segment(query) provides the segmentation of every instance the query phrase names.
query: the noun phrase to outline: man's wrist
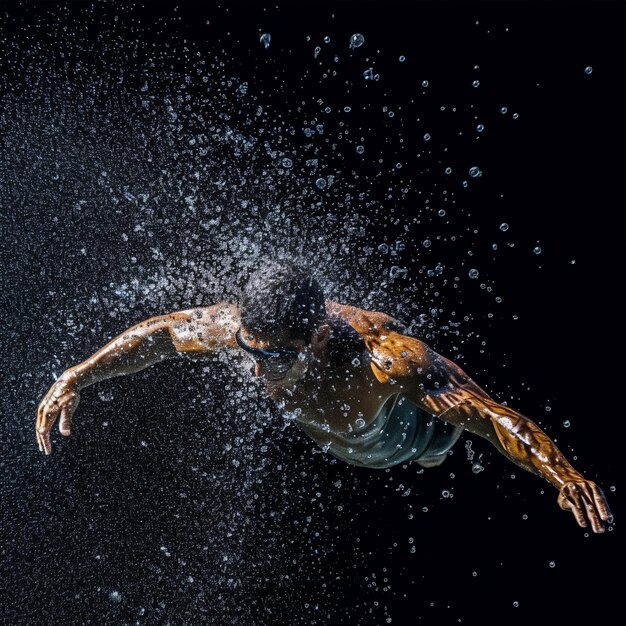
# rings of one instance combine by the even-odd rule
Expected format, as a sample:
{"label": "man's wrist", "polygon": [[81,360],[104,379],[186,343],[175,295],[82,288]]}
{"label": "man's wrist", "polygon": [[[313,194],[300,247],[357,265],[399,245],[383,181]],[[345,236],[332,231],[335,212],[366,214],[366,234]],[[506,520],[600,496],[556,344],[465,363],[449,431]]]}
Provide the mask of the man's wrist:
{"label": "man's wrist", "polygon": [[82,366],[74,366],[65,371],[60,378],[79,391],[83,387],[89,384],[88,382],[89,374],[89,368]]}

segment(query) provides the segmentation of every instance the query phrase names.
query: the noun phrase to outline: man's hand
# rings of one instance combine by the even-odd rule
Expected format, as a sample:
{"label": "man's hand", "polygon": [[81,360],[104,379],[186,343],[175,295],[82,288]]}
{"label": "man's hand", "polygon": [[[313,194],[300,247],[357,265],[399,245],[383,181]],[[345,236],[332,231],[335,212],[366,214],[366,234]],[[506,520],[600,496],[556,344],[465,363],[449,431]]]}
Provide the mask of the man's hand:
{"label": "man's hand", "polygon": [[562,509],[571,511],[581,527],[585,528],[590,521],[593,532],[602,534],[605,530],[603,522],[611,520],[611,514],[603,492],[596,484],[590,481],[581,480],[579,481],[565,483],[561,488],[558,498],[558,503]]}
{"label": "man's hand", "polygon": [[56,420],[60,417],[59,428],[62,435],[69,436],[70,432],[71,418],[78,405],[79,399],[79,390],[74,377],[66,372],[54,383],[39,405],[36,423],[36,433],[39,449],[47,455],[51,454],[52,449],[50,437],[50,432]]}

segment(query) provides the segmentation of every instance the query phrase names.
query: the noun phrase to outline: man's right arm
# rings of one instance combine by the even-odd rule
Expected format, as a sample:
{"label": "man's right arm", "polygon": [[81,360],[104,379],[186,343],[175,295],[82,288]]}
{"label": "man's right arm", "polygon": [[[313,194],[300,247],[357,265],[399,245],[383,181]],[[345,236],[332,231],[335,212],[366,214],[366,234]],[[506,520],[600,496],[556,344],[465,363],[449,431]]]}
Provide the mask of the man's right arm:
{"label": "man's right arm", "polygon": [[56,420],[60,418],[59,431],[66,436],[70,434],[71,417],[78,405],[80,389],[111,377],[137,372],[178,353],[193,355],[206,355],[227,346],[236,347],[235,334],[239,326],[239,313],[234,305],[223,303],[208,307],[196,308],[150,318],[131,327],[115,338],[83,362],[66,370],[52,386],[39,405],[36,424],[36,433],[40,451],[51,454],[50,432]]}

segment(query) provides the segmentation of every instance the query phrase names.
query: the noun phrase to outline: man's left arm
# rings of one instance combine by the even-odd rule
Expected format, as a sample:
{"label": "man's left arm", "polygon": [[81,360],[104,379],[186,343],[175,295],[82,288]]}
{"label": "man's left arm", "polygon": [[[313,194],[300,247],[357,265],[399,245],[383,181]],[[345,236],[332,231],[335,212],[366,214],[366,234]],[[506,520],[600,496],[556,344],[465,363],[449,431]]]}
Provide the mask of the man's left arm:
{"label": "man's left arm", "polygon": [[432,414],[445,421],[464,428],[487,439],[506,456],[520,467],[545,479],[559,490],[558,503],[565,510],[570,510],[581,527],[586,527],[590,522],[593,532],[604,533],[604,524],[611,516],[604,494],[594,482],[587,480],[572,466],[545,432],[531,420],[513,409],[496,402],[455,364],[432,350],[422,341],[393,332],[376,337],[369,347],[372,358],[371,367],[380,383],[393,381],[408,398]]}

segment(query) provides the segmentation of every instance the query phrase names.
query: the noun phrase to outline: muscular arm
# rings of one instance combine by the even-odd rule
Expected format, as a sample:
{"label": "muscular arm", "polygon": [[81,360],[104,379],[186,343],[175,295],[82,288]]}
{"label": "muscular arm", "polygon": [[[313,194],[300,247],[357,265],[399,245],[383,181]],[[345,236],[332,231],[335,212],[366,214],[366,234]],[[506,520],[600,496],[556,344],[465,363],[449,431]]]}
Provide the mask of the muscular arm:
{"label": "muscular arm", "polygon": [[559,490],[558,504],[565,510],[571,510],[580,526],[585,527],[590,523],[594,532],[604,532],[603,522],[611,517],[603,492],[592,482],[585,479],[569,462],[543,430],[531,420],[514,410],[496,402],[455,364],[432,350],[421,341],[401,334],[393,329],[393,320],[379,313],[369,313],[355,309],[347,319],[362,336],[371,356],[371,369],[378,382],[384,385],[392,384],[416,404],[444,421],[460,426],[489,440],[497,449],[518,466],[543,478]]}
{"label": "muscular arm", "polygon": [[66,370],[52,386],[39,405],[36,424],[36,433],[40,449],[47,454],[51,454],[50,431],[56,420],[60,416],[59,429],[63,435],[69,436],[71,417],[77,406],[81,389],[97,382],[113,377],[137,372],[153,364],[179,353],[202,355],[209,354],[223,347],[236,345],[234,336],[238,326],[239,313],[234,305],[220,304],[212,306],[187,310],[150,318],[131,327],[115,338],[83,362]]}

